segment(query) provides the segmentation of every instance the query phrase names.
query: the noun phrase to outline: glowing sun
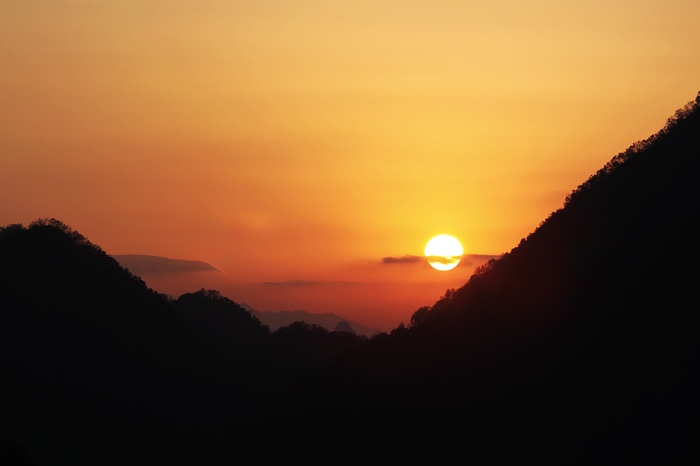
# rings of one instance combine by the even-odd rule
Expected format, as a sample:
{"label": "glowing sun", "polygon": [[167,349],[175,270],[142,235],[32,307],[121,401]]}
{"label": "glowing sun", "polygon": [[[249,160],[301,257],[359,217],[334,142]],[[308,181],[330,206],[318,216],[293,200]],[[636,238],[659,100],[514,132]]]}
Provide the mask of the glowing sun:
{"label": "glowing sun", "polygon": [[429,241],[425,247],[424,253],[430,265],[437,270],[444,271],[450,270],[457,266],[460,261],[463,254],[463,250],[462,246],[457,239],[449,235],[444,234],[436,236]]}

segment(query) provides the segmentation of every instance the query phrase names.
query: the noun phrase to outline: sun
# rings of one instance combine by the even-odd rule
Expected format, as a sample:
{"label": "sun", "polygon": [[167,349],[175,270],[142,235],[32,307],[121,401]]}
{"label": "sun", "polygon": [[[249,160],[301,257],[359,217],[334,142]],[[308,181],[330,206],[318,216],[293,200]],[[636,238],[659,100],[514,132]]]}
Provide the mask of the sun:
{"label": "sun", "polygon": [[440,271],[447,271],[452,269],[457,266],[460,261],[463,254],[463,250],[462,246],[458,240],[450,235],[443,234],[434,237],[429,241],[425,247],[424,253],[429,264],[434,268]]}

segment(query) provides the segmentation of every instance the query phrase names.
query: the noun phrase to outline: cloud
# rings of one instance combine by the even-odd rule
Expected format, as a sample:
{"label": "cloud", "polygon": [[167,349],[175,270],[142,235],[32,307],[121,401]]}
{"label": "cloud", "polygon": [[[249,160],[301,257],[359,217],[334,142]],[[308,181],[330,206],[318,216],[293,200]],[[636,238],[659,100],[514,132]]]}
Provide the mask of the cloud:
{"label": "cloud", "polygon": [[[422,256],[410,255],[405,255],[401,256],[395,257],[390,256],[382,258],[379,262],[383,265],[392,265],[397,264],[401,265],[422,264],[427,264],[427,258]],[[468,266],[475,265],[479,265],[484,263],[491,259],[499,258],[501,256],[497,255],[471,254],[466,254],[461,257],[461,263]],[[453,258],[438,256],[430,256],[430,261],[449,264],[454,262]]]}
{"label": "cloud", "polygon": [[267,286],[284,287],[297,287],[314,286],[319,284],[319,282],[307,280],[288,280],[290,281],[268,282],[263,282],[263,285]]}
{"label": "cloud", "polygon": [[126,255],[112,255],[113,258],[135,275],[150,274],[177,273],[204,272],[213,272],[220,270],[206,262],[189,260],[171,259],[166,257],[134,254],[128,254]]}
{"label": "cloud", "polygon": [[313,286],[324,287],[333,286],[331,287],[346,286],[359,286],[368,284],[370,283],[359,281],[315,281],[311,280],[295,279],[296,280],[278,281],[258,282],[257,285],[268,287],[278,287],[280,288],[285,287],[290,288],[313,287]]}
{"label": "cloud", "polygon": [[399,257],[385,257],[381,259],[381,264],[411,264],[420,263],[424,261],[424,257],[420,256],[410,255],[406,255]]}

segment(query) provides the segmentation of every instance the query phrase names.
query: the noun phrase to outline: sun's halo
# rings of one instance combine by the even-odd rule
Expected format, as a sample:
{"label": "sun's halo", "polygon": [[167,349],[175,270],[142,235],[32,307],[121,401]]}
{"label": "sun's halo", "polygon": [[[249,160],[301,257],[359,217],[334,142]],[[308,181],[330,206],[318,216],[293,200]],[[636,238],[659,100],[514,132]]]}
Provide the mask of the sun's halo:
{"label": "sun's halo", "polygon": [[460,261],[463,254],[463,250],[462,246],[458,240],[451,235],[442,234],[432,238],[426,245],[424,251],[425,256],[429,264],[438,271],[447,271],[456,267]]}

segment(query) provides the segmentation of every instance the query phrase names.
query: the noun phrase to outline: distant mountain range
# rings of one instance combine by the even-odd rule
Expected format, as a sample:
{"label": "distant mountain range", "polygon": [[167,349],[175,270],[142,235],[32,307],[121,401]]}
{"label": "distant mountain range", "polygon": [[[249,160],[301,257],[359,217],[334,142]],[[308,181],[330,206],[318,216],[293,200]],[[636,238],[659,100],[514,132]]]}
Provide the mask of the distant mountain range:
{"label": "distant mountain range", "polygon": [[324,313],[320,314],[307,312],[302,310],[269,312],[265,311],[258,311],[245,304],[241,303],[242,307],[248,310],[265,325],[269,326],[270,330],[274,331],[282,327],[287,326],[295,322],[301,321],[310,324],[320,325],[330,331],[334,331],[342,322],[346,322],[356,334],[370,337],[382,332],[380,329],[368,327],[354,321],[343,318],[332,313]]}

